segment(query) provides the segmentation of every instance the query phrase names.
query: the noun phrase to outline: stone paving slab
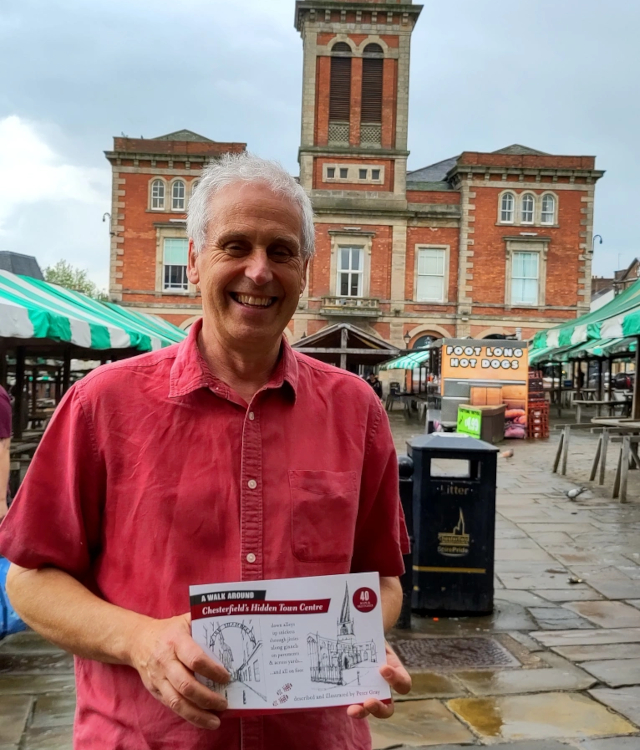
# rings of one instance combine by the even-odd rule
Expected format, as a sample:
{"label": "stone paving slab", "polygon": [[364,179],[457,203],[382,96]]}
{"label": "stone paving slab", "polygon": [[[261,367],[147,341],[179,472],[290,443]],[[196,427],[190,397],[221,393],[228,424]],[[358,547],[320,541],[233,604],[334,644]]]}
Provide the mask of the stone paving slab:
{"label": "stone paving slab", "polygon": [[577,584],[566,590],[560,589],[556,590],[552,589],[548,590],[537,590],[535,594],[549,601],[560,603],[572,601],[586,601],[603,600],[602,595],[595,591],[585,584]]}
{"label": "stone paving slab", "polygon": [[[528,741],[527,740],[513,742],[501,743],[497,746],[499,750],[565,750],[574,749],[574,745],[569,746],[565,743],[557,740],[541,740]],[[438,746],[431,746],[428,750],[469,750],[470,745],[440,745]],[[397,750],[406,750],[403,746]],[[623,750],[628,750],[624,747]]]}
{"label": "stone paving slab", "polygon": [[589,629],[595,627],[592,623],[576,614],[562,607],[529,607],[528,610],[535,619],[541,629],[546,630]]}
{"label": "stone paving slab", "polygon": [[572,630],[551,632],[537,631],[528,634],[547,647],[559,647],[573,645],[594,645],[624,643],[640,643],[640,628],[623,628],[617,629]]}
{"label": "stone paving slab", "polygon": [[640,684],[640,658],[627,658],[623,659],[584,662],[580,664],[582,668],[594,676],[600,681],[612,687],[632,686]]}
{"label": "stone paving slab", "polygon": [[566,738],[570,737],[583,738],[636,733],[636,728],[625,719],[611,712],[591,698],[579,693],[550,693],[480,698],[459,698],[448,701],[447,706],[469,725],[483,739],[510,740]]}
{"label": "stone paving slab", "polygon": [[33,700],[30,696],[24,695],[4,695],[0,701],[0,745],[17,745],[20,741],[28,720],[31,711]]}
{"label": "stone paving slab", "polygon": [[639,609],[640,609],[640,599],[638,600],[628,600],[627,603]]}
{"label": "stone paving slab", "polygon": [[72,739],[73,731],[71,726],[36,729],[32,728],[28,730],[21,746],[19,750],[71,750],[72,746]]}
{"label": "stone paving slab", "polygon": [[426,700],[424,701],[410,701],[397,704],[394,715],[390,719],[383,721],[370,720],[373,744],[373,750],[381,750],[402,745],[409,747],[429,746],[452,743],[474,743],[475,737],[439,700]]}
{"label": "stone paving slab", "polygon": [[628,583],[621,581],[589,581],[590,585],[605,597],[614,600],[635,599],[640,597],[640,581],[633,581],[629,579]]}
{"label": "stone paving slab", "polygon": [[591,695],[599,701],[630,720],[635,724],[640,726],[640,686],[622,688],[618,689],[598,688],[589,691]]}
{"label": "stone paving slab", "polygon": [[[579,750],[640,750],[640,737],[618,737],[616,738],[609,738],[597,740],[590,740],[583,742],[578,745]],[[502,746],[499,750],[505,750]]]}
{"label": "stone paving slab", "polygon": [[624,603],[617,601],[590,601],[588,602],[577,602],[563,605],[565,608],[572,611],[604,628],[625,628],[640,627],[640,611]]}
{"label": "stone paving slab", "polygon": [[61,691],[73,692],[75,689],[75,681],[73,675],[2,675],[0,678],[0,701],[4,699],[4,696],[13,695],[28,694],[35,695],[41,693],[47,693]]}
{"label": "stone paving slab", "polygon": [[618,644],[579,646],[553,647],[552,651],[573,662],[578,662],[595,661],[613,659],[640,658],[640,643],[625,643]]}
{"label": "stone paving slab", "polygon": [[57,693],[46,695],[37,696],[31,727],[36,728],[50,728],[58,726],[70,726],[73,724],[76,702],[75,693]]}

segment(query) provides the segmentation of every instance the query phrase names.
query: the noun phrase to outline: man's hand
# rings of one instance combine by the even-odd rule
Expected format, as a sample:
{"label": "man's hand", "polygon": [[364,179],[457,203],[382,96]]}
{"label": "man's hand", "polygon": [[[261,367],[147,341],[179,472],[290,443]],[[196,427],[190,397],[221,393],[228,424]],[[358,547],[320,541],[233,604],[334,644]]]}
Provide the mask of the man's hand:
{"label": "man's hand", "polygon": [[130,663],[138,672],[147,690],[162,703],[194,726],[214,730],[220,727],[220,719],[213,713],[223,711],[228,707],[225,698],[206,687],[195,678],[195,672],[217,683],[226,684],[231,676],[223,666],[213,661],[192,639],[190,629],[190,615],[186,614],[168,619],[151,621],[148,625],[136,631],[134,642],[130,650]]}
{"label": "man's hand", "polygon": [[[393,690],[401,694],[408,694],[412,685],[410,676],[387,642],[385,645],[387,664],[380,668],[380,673]],[[353,705],[348,707],[347,714],[353,718],[363,719],[370,715],[380,719],[386,719],[392,716],[394,712],[394,703],[387,704],[377,699],[372,698],[365,701],[363,705]]]}

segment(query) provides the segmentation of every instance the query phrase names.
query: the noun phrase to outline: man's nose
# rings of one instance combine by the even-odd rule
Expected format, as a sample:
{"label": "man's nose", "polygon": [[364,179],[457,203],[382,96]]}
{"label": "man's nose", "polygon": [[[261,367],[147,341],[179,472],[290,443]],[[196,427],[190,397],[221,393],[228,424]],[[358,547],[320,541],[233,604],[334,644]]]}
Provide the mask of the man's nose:
{"label": "man's nose", "polygon": [[245,276],[251,280],[257,286],[262,286],[270,282],[273,277],[267,252],[263,249],[255,249],[249,256],[245,268]]}

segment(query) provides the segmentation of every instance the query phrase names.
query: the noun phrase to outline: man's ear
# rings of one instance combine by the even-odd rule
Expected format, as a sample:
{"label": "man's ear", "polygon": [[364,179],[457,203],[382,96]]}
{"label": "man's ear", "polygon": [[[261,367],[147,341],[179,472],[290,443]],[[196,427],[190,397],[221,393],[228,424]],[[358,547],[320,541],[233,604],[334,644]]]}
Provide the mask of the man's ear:
{"label": "man's ear", "polygon": [[197,255],[195,250],[194,241],[190,238],[189,240],[188,253],[187,276],[190,283],[196,286],[199,282],[199,273],[197,265]]}
{"label": "man's ear", "polygon": [[300,294],[303,293],[307,283],[307,275],[308,269],[309,259],[305,259],[302,270],[301,279],[300,290]]}

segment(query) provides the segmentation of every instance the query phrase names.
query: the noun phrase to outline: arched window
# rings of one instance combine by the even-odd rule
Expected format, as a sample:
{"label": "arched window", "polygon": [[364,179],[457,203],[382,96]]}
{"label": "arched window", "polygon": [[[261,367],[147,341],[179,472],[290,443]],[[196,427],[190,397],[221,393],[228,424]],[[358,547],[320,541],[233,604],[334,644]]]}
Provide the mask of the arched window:
{"label": "arched window", "polygon": [[556,205],[555,198],[552,194],[546,194],[542,196],[541,217],[541,223],[550,225],[555,223],[555,209]]}
{"label": "arched window", "polygon": [[164,210],[165,204],[165,185],[163,181],[159,179],[157,179],[152,182],[151,189],[151,210]]}
{"label": "arched window", "polygon": [[381,136],[382,105],[383,69],[383,51],[380,45],[373,43],[366,46],[363,51],[361,110],[361,143],[380,144]]}
{"label": "arched window", "polygon": [[329,141],[335,143],[349,143],[349,127],[350,117],[352,52],[350,46],[345,42],[337,42],[331,49],[330,96],[329,107]]}
{"label": "arched window", "polygon": [[535,200],[533,195],[529,193],[522,195],[521,214],[521,224],[533,224],[534,220]]}
{"label": "arched window", "polygon": [[513,193],[508,192],[503,194],[501,199],[500,220],[503,223],[513,223],[514,219],[514,211],[515,199]]}
{"label": "arched window", "polygon": [[418,349],[426,347],[438,338],[432,335],[428,335],[423,335],[418,338],[412,345],[412,349]]}
{"label": "arched window", "polygon": [[177,211],[185,211],[185,183],[181,180],[176,180],[172,186],[172,210]]}

